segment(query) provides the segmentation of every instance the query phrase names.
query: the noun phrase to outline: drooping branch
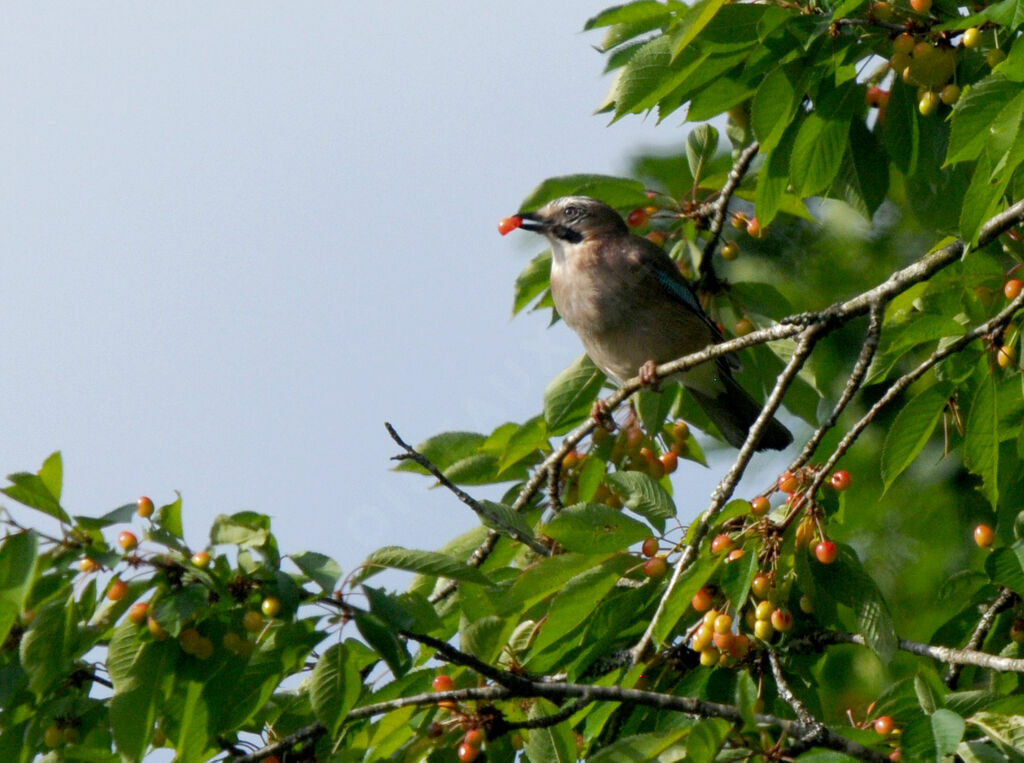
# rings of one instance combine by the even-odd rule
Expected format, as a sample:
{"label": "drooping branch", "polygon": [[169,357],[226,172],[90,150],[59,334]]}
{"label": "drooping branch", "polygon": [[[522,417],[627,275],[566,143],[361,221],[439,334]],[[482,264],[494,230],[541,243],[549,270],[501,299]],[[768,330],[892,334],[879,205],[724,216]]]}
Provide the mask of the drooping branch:
{"label": "drooping branch", "polygon": [[760,147],[759,142],[755,141],[742,150],[734,163],[718,196],[705,209],[699,210],[709,217],[710,221],[707,234],[707,240],[703,249],[698,270],[701,286],[713,291],[718,282],[713,267],[713,254],[722,230],[729,202],[741,183]]}

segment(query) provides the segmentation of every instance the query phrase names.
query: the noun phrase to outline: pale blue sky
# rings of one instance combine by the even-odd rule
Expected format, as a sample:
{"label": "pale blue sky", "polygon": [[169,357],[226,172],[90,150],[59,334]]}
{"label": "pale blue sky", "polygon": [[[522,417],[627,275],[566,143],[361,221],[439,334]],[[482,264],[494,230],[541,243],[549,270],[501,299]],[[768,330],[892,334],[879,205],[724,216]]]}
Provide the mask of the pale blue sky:
{"label": "pale blue sky", "polygon": [[[591,113],[608,89],[596,33],[578,32],[603,3],[526,1],[503,6],[476,2],[360,3],[338,2],[25,3],[5,5],[0,21],[0,162],[0,273],[6,346],[0,379],[0,470],[35,470],[51,451],[61,449],[65,460],[65,505],[74,513],[99,514],[146,493],[160,504],[183,492],[188,541],[200,547],[214,515],[249,509],[271,514],[283,551],[318,550],[339,559],[346,571],[380,544],[433,548],[476,522],[465,507],[417,477],[387,472],[394,447],[382,426],[389,419],[411,443],[450,428],[488,431],[505,420],[524,420],[539,411],[544,387],[580,350],[574,335],[538,315],[509,320],[513,279],[542,243],[522,233],[502,239],[494,228],[540,180],[559,173],[624,171],[626,155],[642,145],[680,146],[682,130],[634,118],[612,126]],[[676,478],[704,490],[716,475],[686,464]]]}

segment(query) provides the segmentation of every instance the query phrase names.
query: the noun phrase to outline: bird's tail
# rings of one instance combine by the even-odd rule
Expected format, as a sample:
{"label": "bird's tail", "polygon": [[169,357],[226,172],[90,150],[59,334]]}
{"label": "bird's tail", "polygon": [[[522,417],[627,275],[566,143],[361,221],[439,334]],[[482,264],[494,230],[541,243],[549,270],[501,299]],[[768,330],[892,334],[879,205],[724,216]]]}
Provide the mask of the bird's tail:
{"label": "bird's tail", "polygon": [[[688,387],[689,392],[700,407],[717,427],[727,442],[734,447],[740,448],[746,440],[749,430],[761,412],[761,406],[730,375],[720,374],[719,381],[722,385],[720,393],[712,397],[701,391]],[[793,437],[789,430],[773,417],[768,423],[756,445],[757,450],[773,449],[782,450],[792,443]]]}

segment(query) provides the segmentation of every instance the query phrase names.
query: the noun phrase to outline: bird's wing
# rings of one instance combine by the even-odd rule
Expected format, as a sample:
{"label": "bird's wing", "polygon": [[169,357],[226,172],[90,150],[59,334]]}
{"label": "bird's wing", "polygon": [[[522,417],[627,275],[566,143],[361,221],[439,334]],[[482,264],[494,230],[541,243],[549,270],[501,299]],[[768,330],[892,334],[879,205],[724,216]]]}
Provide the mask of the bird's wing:
{"label": "bird's wing", "polygon": [[[704,311],[691,287],[679,272],[675,262],[666,254],[662,248],[644,238],[634,236],[642,265],[648,268],[658,284],[674,299],[699,316],[709,328],[715,343],[724,341],[724,336],[719,328]],[[723,357],[728,366],[735,369],[740,369],[739,359],[731,354]]]}

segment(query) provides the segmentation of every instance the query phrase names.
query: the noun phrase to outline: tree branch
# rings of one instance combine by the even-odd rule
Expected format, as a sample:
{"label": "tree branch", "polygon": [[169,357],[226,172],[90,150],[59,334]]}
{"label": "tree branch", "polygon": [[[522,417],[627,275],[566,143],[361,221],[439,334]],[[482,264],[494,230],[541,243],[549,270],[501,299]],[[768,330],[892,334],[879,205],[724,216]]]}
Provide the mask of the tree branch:
{"label": "tree branch", "polygon": [[[965,647],[966,651],[974,651],[980,647],[993,624],[997,615],[1010,606],[1016,596],[1014,592],[1004,587],[982,615]],[[947,687],[955,690],[962,668],[962,663],[955,663],[950,666],[944,681]]]}
{"label": "tree branch", "polygon": [[742,150],[732,167],[718,197],[712,202],[707,210],[700,210],[711,217],[707,239],[701,257],[699,268],[699,282],[702,287],[710,289],[717,285],[718,280],[713,268],[713,254],[721,233],[727,208],[732,196],[741,183],[760,147],[759,142],[755,141]]}
{"label": "tree branch", "polygon": [[394,460],[411,460],[420,465],[434,476],[445,487],[457,496],[462,502],[468,506],[486,523],[490,523],[501,527],[503,532],[513,539],[522,543],[537,553],[543,556],[550,556],[551,551],[532,537],[524,535],[514,527],[507,523],[449,480],[431,461],[404,442],[390,423],[385,422],[385,426],[392,439],[407,452],[391,458]]}

